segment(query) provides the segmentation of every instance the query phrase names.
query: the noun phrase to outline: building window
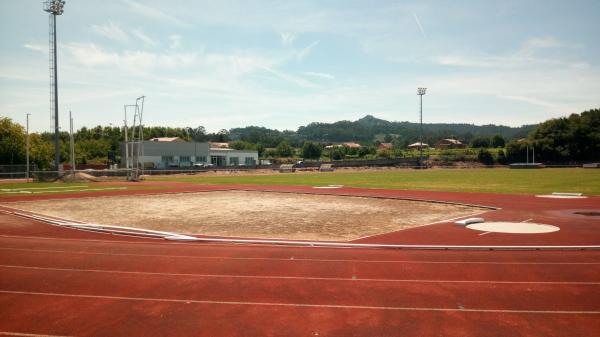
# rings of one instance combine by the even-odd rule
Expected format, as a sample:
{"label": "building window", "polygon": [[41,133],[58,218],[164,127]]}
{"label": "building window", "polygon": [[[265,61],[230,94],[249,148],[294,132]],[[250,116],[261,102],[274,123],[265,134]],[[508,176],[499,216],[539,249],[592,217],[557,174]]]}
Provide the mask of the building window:
{"label": "building window", "polygon": [[180,156],[180,162],[188,163],[191,162],[190,156]]}
{"label": "building window", "polygon": [[239,165],[239,158],[237,157],[229,157],[229,165]]}
{"label": "building window", "polygon": [[206,156],[196,156],[196,162],[199,163],[206,163]]}
{"label": "building window", "polygon": [[162,162],[165,163],[170,163],[174,161],[173,158],[173,156],[162,156],[161,159]]}
{"label": "building window", "polygon": [[253,157],[245,157],[245,165],[255,165],[255,161]]}

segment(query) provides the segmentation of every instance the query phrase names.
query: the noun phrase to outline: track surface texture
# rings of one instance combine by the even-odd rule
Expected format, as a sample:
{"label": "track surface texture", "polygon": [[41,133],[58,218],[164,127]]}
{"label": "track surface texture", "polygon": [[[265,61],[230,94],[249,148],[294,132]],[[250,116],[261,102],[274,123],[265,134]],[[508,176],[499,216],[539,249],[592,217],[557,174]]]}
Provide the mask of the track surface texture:
{"label": "track surface texture", "polygon": [[[344,249],[284,246],[169,242],[165,240],[104,234],[59,227],[0,212],[0,335],[27,336],[562,336],[595,336],[600,330],[600,250],[537,251]],[[233,189],[419,199],[474,204],[499,208],[480,215],[488,221],[528,221],[559,226],[561,231],[544,234],[518,234],[484,233],[446,222],[360,239],[354,242],[369,243],[482,245],[600,245],[600,222],[597,217],[581,215],[574,212],[597,212],[600,207],[600,198],[561,200],[511,195],[358,189],[319,190],[307,187],[226,186]],[[99,195],[173,193],[224,189],[224,187],[169,183],[174,186],[168,189],[102,192],[84,196],[92,201]],[[75,197],[82,194],[55,194],[3,198],[4,206],[11,206],[9,201]]]}

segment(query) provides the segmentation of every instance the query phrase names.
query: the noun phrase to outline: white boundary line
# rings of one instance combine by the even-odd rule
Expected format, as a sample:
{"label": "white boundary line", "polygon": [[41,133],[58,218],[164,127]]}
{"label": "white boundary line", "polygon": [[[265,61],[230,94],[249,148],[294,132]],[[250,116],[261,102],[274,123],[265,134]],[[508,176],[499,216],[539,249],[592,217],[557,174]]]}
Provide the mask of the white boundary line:
{"label": "white boundary line", "polygon": [[193,237],[180,234],[139,229],[126,227],[98,225],[89,225],[69,222],[43,216],[13,212],[12,214],[57,226],[118,234],[159,237],[169,240],[192,242],[205,243],[250,244],[283,245],[301,247],[323,247],[346,248],[389,249],[445,250],[600,250],[600,245],[518,245],[514,246],[502,245],[450,245],[416,244],[375,244],[353,243],[306,241],[282,240],[256,239],[233,239],[201,237]]}
{"label": "white boundary line", "polygon": [[56,335],[40,334],[26,333],[12,332],[0,331],[0,335],[11,336],[33,337],[71,337],[73,336]]}
{"label": "white boundary line", "polygon": [[1,294],[44,296],[96,299],[101,299],[131,301],[160,302],[168,303],[197,304],[230,305],[264,306],[275,307],[292,307],[315,308],[344,309],[367,310],[406,311],[445,312],[468,312],[491,313],[535,314],[552,314],[599,315],[600,311],[568,310],[528,310],[506,309],[487,309],[465,308],[447,308],[425,307],[404,307],[382,306],[361,306],[347,305],[325,304],[291,303],[261,302],[239,301],[224,301],[204,300],[182,299],[156,298],[96,295],[36,292],[0,290]]}
{"label": "white boundary line", "polygon": [[378,282],[401,283],[444,283],[467,284],[526,284],[530,285],[534,284],[547,285],[600,285],[600,282],[572,281],[506,281],[484,280],[439,280],[417,279],[380,279],[351,277],[347,278],[329,277],[282,276],[260,275],[241,275],[219,274],[176,273],[145,272],[139,271],[103,270],[95,269],[59,268],[27,266],[0,265],[1,268],[51,271],[72,272],[97,273],[115,274],[164,276],[169,277],[177,276],[205,278],[262,279],[299,280],[334,281],[355,282]]}
{"label": "white boundary line", "polygon": [[152,254],[114,253],[79,251],[39,249],[4,247],[0,247],[0,250],[9,251],[20,251],[42,253],[64,253],[69,254],[92,255],[115,256],[148,257],[183,259],[216,260],[238,260],[261,261],[307,262],[327,262],[372,263],[378,263],[382,264],[387,263],[424,264],[465,264],[488,265],[600,265],[600,262],[528,262],[488,261],[445,261],[423,260],[373,260],[351,259],[318,259],[289,257],[285,258],[253,257],[206,256],[186,255]]}

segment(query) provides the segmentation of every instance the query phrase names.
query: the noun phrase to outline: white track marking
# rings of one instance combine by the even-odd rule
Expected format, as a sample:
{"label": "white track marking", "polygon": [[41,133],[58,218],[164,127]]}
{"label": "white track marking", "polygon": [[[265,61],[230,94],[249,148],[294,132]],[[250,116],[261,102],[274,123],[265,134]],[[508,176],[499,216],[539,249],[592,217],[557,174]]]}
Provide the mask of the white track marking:
{"label": "white track marking", "polygon": [[88,185],[77,185],[75,186],[60,186],[40,187],[32,187],[14,188],[10,188],[0,189],[0,191],[10,191],[29,190],[38,190],[59,189],[63,189],[82,188],[86,188],[90,186]]}
{"label": "white track marking", "polygon": [[505,313],[524,314],[574,314],[579,315],[583,314],[592,315],[599,315],[600,311],[564,310],[527,310],[505,309],[448,308],[424,307],[404,307],[382,306],[361,306],[347,305],[325,304],[291,303],[261,302],[237,301],[224,301],[204,300],[182,299],[156,298],[139,297],[111,296],[80,294],[48,293],[42,292],[11,291],[4,290],[0,290],[0,293],[19,295],[46,296],[76,298],[117,300],[130,301],[164,302],[168,303],[197,304],[232,305],[262,306],[277,307],[294,307],[317,308],[342,309],[371,310],[406,311],[453,312]]}
{"label": "white track marking", "polygon": [[477,235],[480,236],[486,235],[491,233],[493,232],[484,232]]}
{"label": "white track marking", "polygon": [[481,261],[446,261],[424,260],[374,260],[352,259],[317,259],[289,257],[276,258],[262,257],[244,257],[212,256],[181,255],[149,254],[117,253],[59,250],[22,248],[0,247],[0,250],[11,251],[40,252],[38,253],[61,253],[87,255],[118,256],[141,257],[156,257],[163,258],[186,259],[213,260],[246,260],[271,261],[300,262],[331,262],[370,263],[395,263],[418,264],[471,264],[494,265],[600,265],[600,262],[525,262]]}
{"label": "white track marking", "polygon": [[530,218],[528,219],[520,222],[525,223],[526,223],[532,220],[533,220],[533,218]]}
{"label": "white track marking", "polygon": [[568,281],[505,281],[483,280],[438,280],[416,279],[382,279],[360,278],[311,277],[297,276],[276,276],[254,275],[238,275],[216,274],[175,273],[146,272],[136,271],[107,270],[89,269],[63,268],[34,267],[27,266],[0,265],[0,268],[22,269],[50,271],[72,272],[95,273],[117,274],[134,275],[145,275],[175,277],[175,276],[184,277],[213,278],[263,279],[298,280],[333,281],[366,282],[412,283],[447,283],[470,284],[519,284],[566,285],[600,285],[600,282]]}
{"label": "white track marking", "polygon": [[40,334],[26,333],[12,332],[8,332],[0,331],[0,335],[11,336],[33,337],[73,337],[71,336],[56,335]]}
{"label": "white track marking", "polygon": [[88,191],[94,191],[117,190],[124,190],[127,188],[125,187],[109,187],[105,188],[85,188],[77,189],[55,190],[32,191],[21,190],[19,191],[7,191],[9,192],[0,191],[0,194],[30,194],[53,193],[75,192]]}
{"label": "white track marking", "polygon": [[404,229],[396,230],[389,232],[379,233],[365,236],[353,239],[352,241],[356,241],[382,235],[391,234],[397,232],[408,230],[421,227],[428,226],[436,224],[449,223],[463,218],[470,217],[490,212],[495,210],[486,209],[482,211],[473,213],[469,215],[465,215],[448,219],[437,221],[432,222],[424,224],[412,226],[409,228]]}

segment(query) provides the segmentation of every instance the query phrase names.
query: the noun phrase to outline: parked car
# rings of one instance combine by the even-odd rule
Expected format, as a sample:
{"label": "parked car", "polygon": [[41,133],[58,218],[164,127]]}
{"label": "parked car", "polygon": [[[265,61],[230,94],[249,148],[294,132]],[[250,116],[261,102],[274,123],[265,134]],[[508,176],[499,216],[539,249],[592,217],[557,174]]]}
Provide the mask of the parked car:
{"label": "parked car", "polygon": [[193,167],[200,168],[209,168],[213,167],[213,164],[211,163],[197,163],[193,164]]}

